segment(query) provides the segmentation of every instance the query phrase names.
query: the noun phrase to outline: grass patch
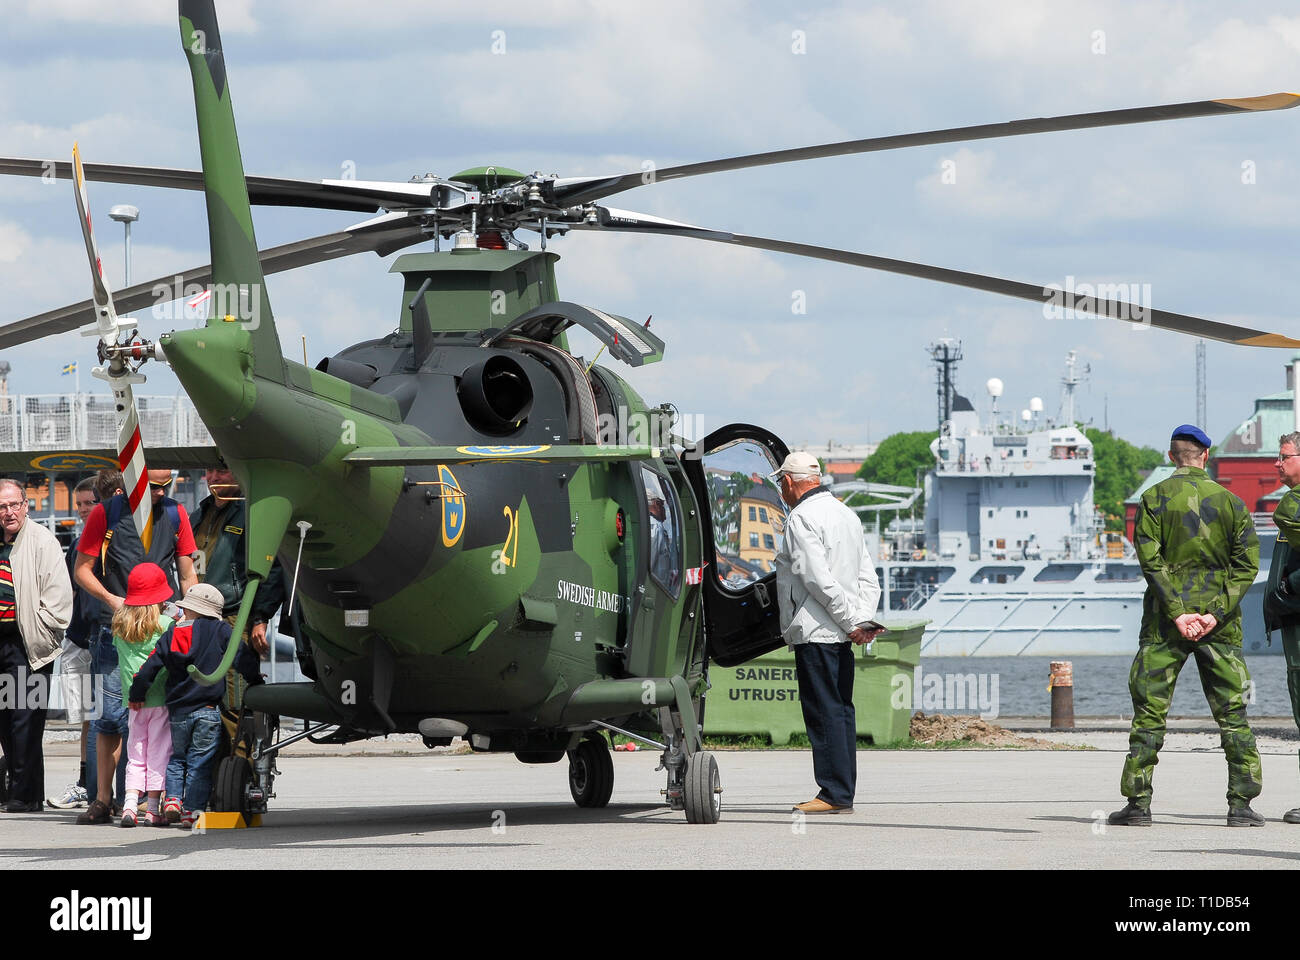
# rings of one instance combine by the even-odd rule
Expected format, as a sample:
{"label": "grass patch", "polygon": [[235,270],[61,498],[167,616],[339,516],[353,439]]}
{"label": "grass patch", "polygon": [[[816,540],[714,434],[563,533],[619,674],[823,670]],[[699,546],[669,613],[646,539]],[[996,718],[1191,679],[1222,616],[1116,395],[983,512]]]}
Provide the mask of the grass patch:
{"label": "grass patch", "polygon": [[[724,751],[753,750],[809,750],[811,746],[806,734],[793,734],[788,743],[774,746],[768,734],[751,734],[747,735],[725,735],[709,736],[704,739],[705,749]],[[949,741],[925,742],[904,738],[879,745],[864,737],[858,737],[857,742],[858,750],[897,750],[960,749],[979,748],[979,744],[969,741]]]}
{"label": "grass patch", "polygon": [[[787,744],[774,745],[769,734],[745,734],[741,735],[714,735],[705,737],[703,743],[705,750],[721,752],[807,750],[811,748],[806,734],[793,734]],[[903,750],[1029,750],[1043,748],[1029,744],[1023,745],[1015,744],[997,745],[983,744],[970,740],[951,740],[921,741],[906,737],[886,743],[877,744],[864,737],[858,737],[856,746],[860,750],[892,751]],[[1084,744],[1057,744],[1054,749],[1063,750],[1087,751],[1096,749]],[[630,738],[615,734],[613,738],[615,745],[627,743]],[[638,742],[638,750],[656,750],[657,748]]]}

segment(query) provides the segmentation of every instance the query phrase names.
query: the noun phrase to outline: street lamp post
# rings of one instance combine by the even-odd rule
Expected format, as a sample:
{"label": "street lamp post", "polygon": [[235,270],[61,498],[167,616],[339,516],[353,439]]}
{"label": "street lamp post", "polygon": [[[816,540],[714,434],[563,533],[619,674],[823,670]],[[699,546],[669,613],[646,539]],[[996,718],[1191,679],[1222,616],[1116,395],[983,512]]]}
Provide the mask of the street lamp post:
{"label": "street lamp post", "polygon": [[129,287],[131,283],[131,223],[139,219],[140,212],[138,208],[132,205],[120,204],[112,207],[109,213],[110,218],[115,221],[123,223],[125,231],[125,278],[124,287]]}

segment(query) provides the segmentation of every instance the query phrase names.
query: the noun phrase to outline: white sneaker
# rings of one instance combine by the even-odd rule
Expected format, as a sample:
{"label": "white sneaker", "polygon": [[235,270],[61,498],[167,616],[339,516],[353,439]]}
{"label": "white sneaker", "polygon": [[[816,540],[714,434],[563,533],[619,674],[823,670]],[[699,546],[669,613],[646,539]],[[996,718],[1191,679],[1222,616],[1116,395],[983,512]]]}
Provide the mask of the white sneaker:
{"label": "white sneaker", "polygon": [[63,795],[55,798],[48,798],[46,802],[52,807],[59,809],[74,809],[88,807],[88,796],[87,789],[76,784],[71,784],[66,789]]}

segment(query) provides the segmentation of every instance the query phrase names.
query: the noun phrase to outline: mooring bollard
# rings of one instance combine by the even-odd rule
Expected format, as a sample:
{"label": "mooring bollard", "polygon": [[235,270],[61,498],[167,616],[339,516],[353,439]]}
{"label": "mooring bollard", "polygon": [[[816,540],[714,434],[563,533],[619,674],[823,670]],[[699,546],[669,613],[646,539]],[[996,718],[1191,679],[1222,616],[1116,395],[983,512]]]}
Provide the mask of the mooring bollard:
{"label": "mooring bollard", "polygon": [[1070,729],[1074,727],[1072,661],[1051,661],[1049,687],[1051,691],[1051,718],[1050,725],[1052,729]]}

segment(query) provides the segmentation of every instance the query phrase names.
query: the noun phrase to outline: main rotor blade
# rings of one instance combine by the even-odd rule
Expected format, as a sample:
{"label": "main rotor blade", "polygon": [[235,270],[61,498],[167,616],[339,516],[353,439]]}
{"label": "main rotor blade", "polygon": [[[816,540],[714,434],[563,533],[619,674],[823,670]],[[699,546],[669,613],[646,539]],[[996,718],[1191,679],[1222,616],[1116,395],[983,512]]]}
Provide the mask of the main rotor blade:
{"label": "main rotor blade", "polygon": [[[318,181],[284,178],[246,176],[250,202],[254,204],[333,209],[367,213],[376,211],[380,208],[425,207],[432,205],[433,183],[391,183],[360,181]],[[204,191],[203,173],[198,170],[152,167],[105,163],[83,164],[86,180],[199,191]],[[72,179],[71,164],[65,161],[18,158],[0,158],[0,174],[62,179]]]}
{"label": "main rotor blade", "polygon": [[[391,214],[345,230],[271,248],[258,252],[265,275],[372,250],[381,256],[426,239],[423,229],[413,216]],[[93,300],[87,300],[0,326],[0,350],[59,333],[75,330],[96,320]],[[157,304],[181,298],[186,288],[206,287],[213,277],[210,264],[134,285],[113,295],[113,302],[120,316]]]}
{"label": "main rotor blade", "polygon": [[1091,128],[1197,117],[1268,111],[1291,108],[1300,103],[1300,94],[1280,93],[1252,98],[1209,100],[997,123],[864,139],[781,150],[664,168],[648,173],[644,171],[601,178],[565,178],[554,181],[555,202],[564,206],[590,203],[634,187],[697,175],[818,158],[891,150],[907,147],[1007,137],[1039,133]]}
{"label": "main rotor blade", "polygon": [[1300,340],[1272,333],[1098,296],[1083,297],[1078,289],[1071,291],[1055,286],[1042,286],[912,262],[793,242],[730,233],[611,208],[599,208],[599,224],[574,223],[571,229],[620,232],[634,232],[689,237],[830,261],[926,279],[1047,304],[1061,310],[1130,322],[1137,326],[1150,326],[1199,337],[1248,346],[1300,349]]}

